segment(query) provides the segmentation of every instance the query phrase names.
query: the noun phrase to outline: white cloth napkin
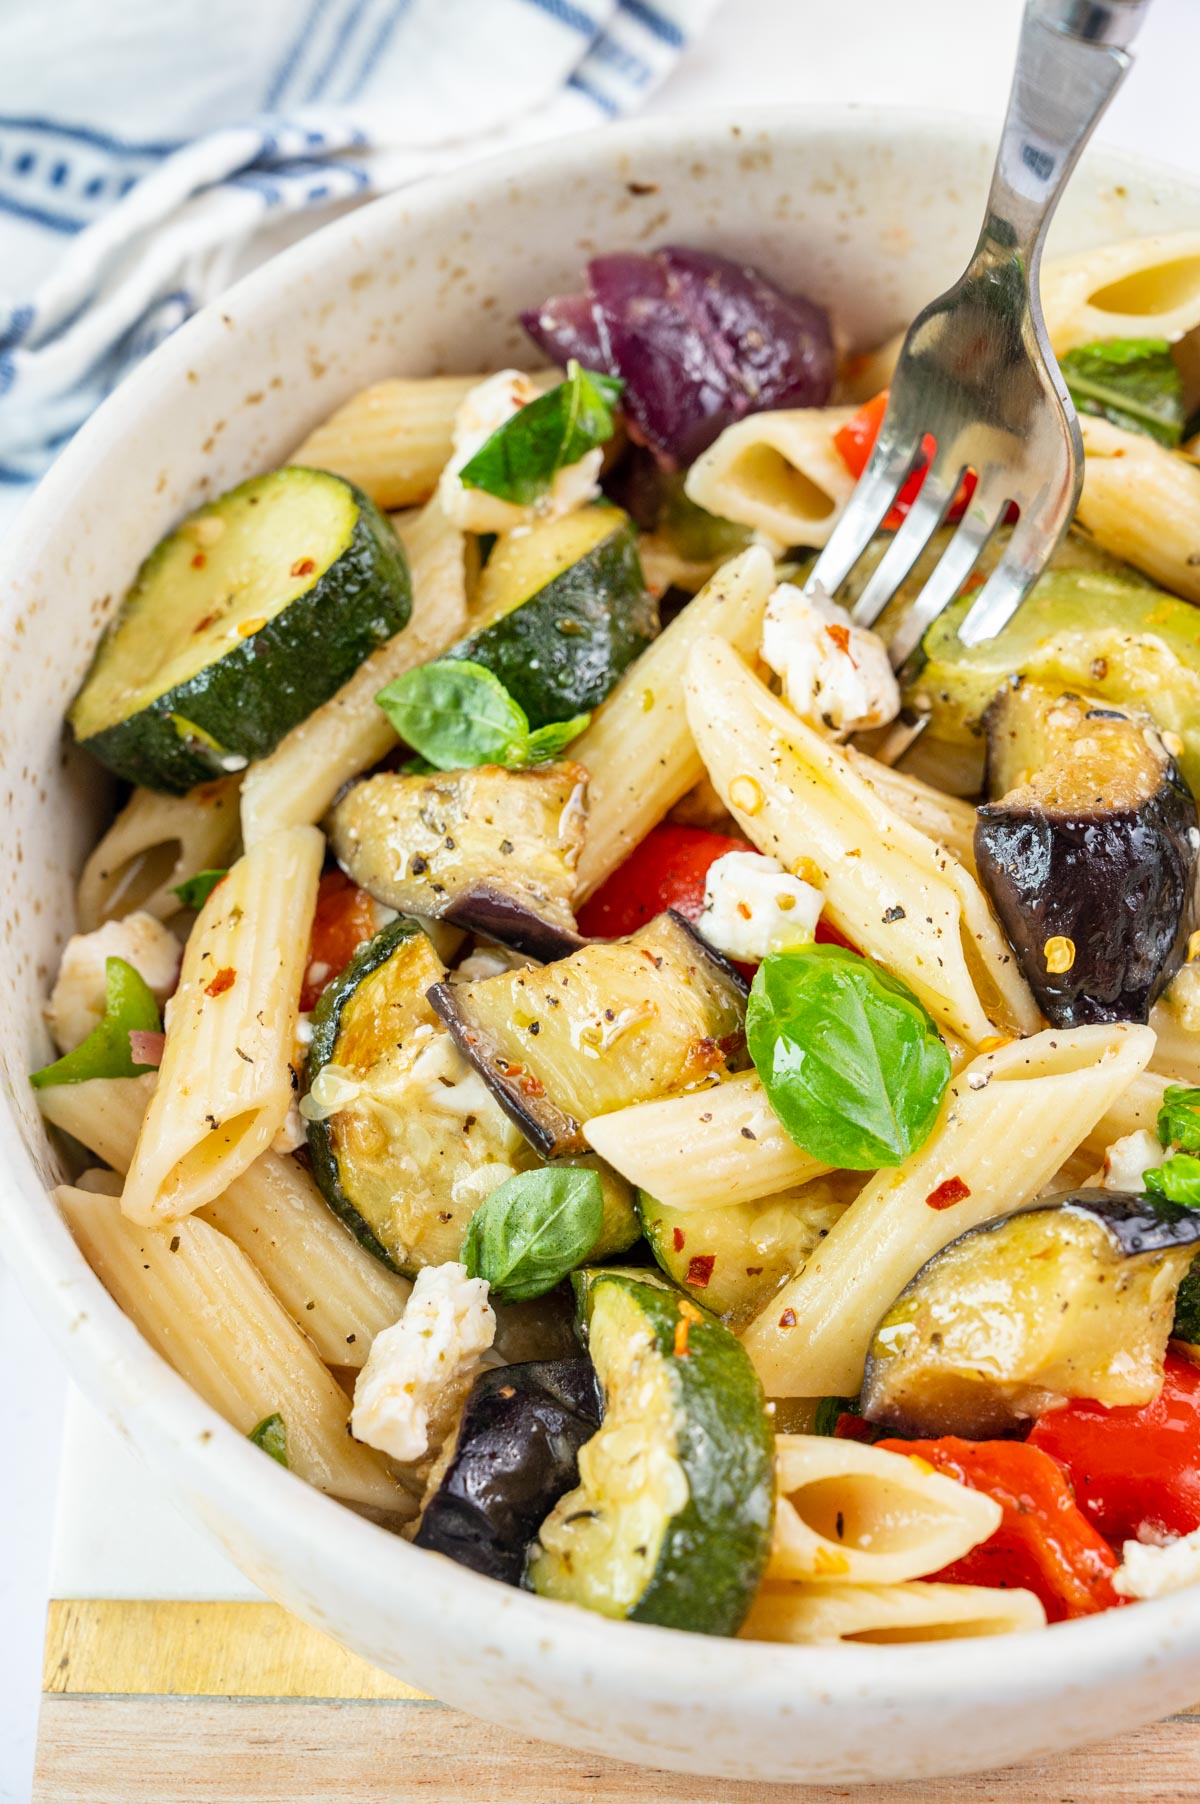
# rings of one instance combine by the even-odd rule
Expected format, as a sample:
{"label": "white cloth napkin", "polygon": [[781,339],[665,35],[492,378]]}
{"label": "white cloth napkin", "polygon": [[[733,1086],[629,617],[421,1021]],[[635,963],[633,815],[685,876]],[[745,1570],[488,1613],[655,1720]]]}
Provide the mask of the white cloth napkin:
{"label": "white cloth napkin", "polygon": [[719,0],[168,0],[5,0],[0,7],[0,484],[24,484],[34,477],[128,370],[201,305],[261,257],[359,200],[488,151],[586,127],[635,107],[660,82]]}

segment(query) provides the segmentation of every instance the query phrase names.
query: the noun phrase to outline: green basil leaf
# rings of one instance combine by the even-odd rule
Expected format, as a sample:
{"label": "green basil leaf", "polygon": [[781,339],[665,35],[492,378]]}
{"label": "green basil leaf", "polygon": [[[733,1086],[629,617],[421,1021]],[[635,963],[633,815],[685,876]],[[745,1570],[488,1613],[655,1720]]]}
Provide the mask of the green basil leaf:
{"label": "green basil leaf", "polygon": [[1179,445],[1185,432],[1186,414],[1182,377],[1166,339],[1109,339],[1073,349],[1061,357],[1061,368],[1078,411],[1102,417],[1125,429],[1146,434],[1170,449]]}
{"label": "green basil leaf", "polygon": [[523,752],[521,764],[532,765],[553,761],[576,738],[587,728],[591,719],[590,713],[585,713],[564,721],[549,723],[529,734]]}
{"label": "green basil leaf", "polygon": [[1174,1085],[1165,1090],[1157,1120],[1157,1129],[1161,1143],[1165,1146],[1174,1145],[1184,1152],[1200,1154],[1200,1089]]}
{"label": "green basil leaf", "polygon": [[263,1419],[249,1433],[247,1438],[285,1468],[289,1468],[286,1427],[283,1416],[277,1412]]}
{"label": "green basil leaf", "polygon": [[613,410],[624,385],[619,379],[586,370],[571,359],[566,380],[524,406],[492,434],[458,473],[464,487],[482,490],[508,502],[529,506],[549,491],[557,471],[571,465],[612,436],[615,424]]}
{"label": "green basil leaf", "polygon": [[100,1077],[126,1077],[139,1075],[155,1067],[133,1061],[129,1038],[130,1032],[161,1032],[162,1025],[157,1002],[138,970],[122,959],[110,956],[106,961],[106,1003],[104,1017],[81,1044],[51,1064],[31,1074],[30,1081],[35,1089],[80,1082]]}
{"label": "green basil leaf", "polygon": [[574,1167],[545,1167],[535,1171],[516,1174],[491,1193],[472,1218],[465,1237],[462,1257],[470,1276],[487,1279],[493,1299],[515,1303],[540,1296],[554,1287],[588,1256],[601,1234],[604,1213],[601,1180],[593,1169]]}
{"label": "green basil leaf", "polygon": [[401,739],[438,770],[464,769],[490,763],[509,764],[515,751],[520,757],[529,738],[529,722],[523,710],[492,671],[472,661],[447,659],[420,666],[403,674],[379,692],[375,698]]}
{"label": "green basil leaf", "polygon": [[1189,1207],[1200,1207],[1200,1158],[1188,1153],[1178,1153],[1166,1159],[1161,1166],[1147,1170],[1142,1177],[1143,1190],[1149,1195],[1162,1197],[1171,1202]]}
{"label": "green basil leaf", "polygon": [[845,1413],[861,1415],[859,1397],[823,1396],[818,1402],[814,1418],[812,1431],[815,1435],[834,1437],[840,1416]]}
{"label": "green basil leaf", "polygon": [[758,967],[747,1008],[747,1039],[751,1057],[773,1108],[790,1136],[811,1155],[836,1168],[865,1169],[898,1165],[923,1143],[933,1126],[950,1076],[950,1057],[929,1014],[909,989],[876,965],[843,948],[824,943],[770,954]]}
{"label": "green basil leaf", "polygon": [[1172,1337],[1193,1345],[1200,1344],[1200,1258],[1192,1263],[1184,1275],[1177,1292]]}
{"label": "green basil leaf", "polygon": [[173,888],[172,892],[180,901],[183,907],[197,910],[201,909],[214,889],[228,873],[223,869],[205,869]]}

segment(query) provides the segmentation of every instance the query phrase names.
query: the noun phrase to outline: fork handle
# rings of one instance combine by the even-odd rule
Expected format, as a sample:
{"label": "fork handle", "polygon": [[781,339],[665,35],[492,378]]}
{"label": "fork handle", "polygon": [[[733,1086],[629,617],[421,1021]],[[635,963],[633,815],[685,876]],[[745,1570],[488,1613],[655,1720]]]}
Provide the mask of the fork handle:
{"label": "fork handle", "polygon": [[1044,22],[1069,36],[1091,43],[1097,43],[1123,49],[1129,45],[1143,22],[1150,0],[1041,0],[1036,9]]}

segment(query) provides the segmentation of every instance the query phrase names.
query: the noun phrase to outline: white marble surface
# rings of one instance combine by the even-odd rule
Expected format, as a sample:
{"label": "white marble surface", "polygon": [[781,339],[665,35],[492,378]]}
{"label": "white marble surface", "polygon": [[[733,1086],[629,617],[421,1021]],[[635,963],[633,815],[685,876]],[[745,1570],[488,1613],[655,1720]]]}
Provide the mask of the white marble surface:
{"label": "white marble surface", "polygon": [[[29,1792],[47,1596],[249,1597],[257,1594],[210,1543],[182,1521],[103,1423],[71,1389],[11,1282],[0,1269],[0,1697],[0,1804],[24,1804]],[[657,113],[728,104],[883,102],[998,116],[1004,104],[1021,0],[726,0],[706,39],[692,50],[652,105]],[[1156,0],[1140,41],[1137,67],[1100,130],[1103,139],[1165,162],[1194,165],[1198,157],[1194,120],[1194,78],[1200,55],[1200,11],[1195,0]]]}

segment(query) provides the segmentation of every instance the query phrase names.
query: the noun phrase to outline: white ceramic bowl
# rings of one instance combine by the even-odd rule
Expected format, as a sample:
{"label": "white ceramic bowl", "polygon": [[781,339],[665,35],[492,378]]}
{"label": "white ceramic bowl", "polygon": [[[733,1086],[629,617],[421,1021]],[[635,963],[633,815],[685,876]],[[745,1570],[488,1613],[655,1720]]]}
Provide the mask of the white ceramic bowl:
{"label": "white ceramic bowl", "polygon": [[[246,1573],[274,1597],[375,1663],[452,1704],[520,1731],[649,1765],[757,1781],[893,1781],[1011,1763],[1131,1728],[1191,1703],[1200,1690],[1200,1589],[1035,1635],[924,1646],[793,1648],[727,1641],[608,1621],[499,1586],[393,1537],[304,1486],[229,1428],[150,1350],[86,1267],[44,1191],[59,1175],[25,1076],[46,1054],[38,1010],[71,914],[72,880],[96,832],[97,775],[64,746],[60,723],[101,624],[145,553],[188,507],[283,458],[314,423],[359,386],[389,374],[479,369],[528,356],[515,312],[573,281],[590,252],[671,242],[708,244],[747,258],[833,307],[841,330],[862,346],[880,340],[958,272],[977,233],[994,140],[976,125],[851,110],[713,121],[658,120],[523,153],[372,205],[289,250],[175,335],[98,412],[49,475],[4,551],[0,624],[5,652],[0,748],[7,794],[0,895],[7,959],[0,999],[0,1047],[10,1125],[0,1145],[3,1248],[80,1385]],[[1060,250],[1195,223],[1200,183],[1109,155],[1083,164],[1055,232]]]}

